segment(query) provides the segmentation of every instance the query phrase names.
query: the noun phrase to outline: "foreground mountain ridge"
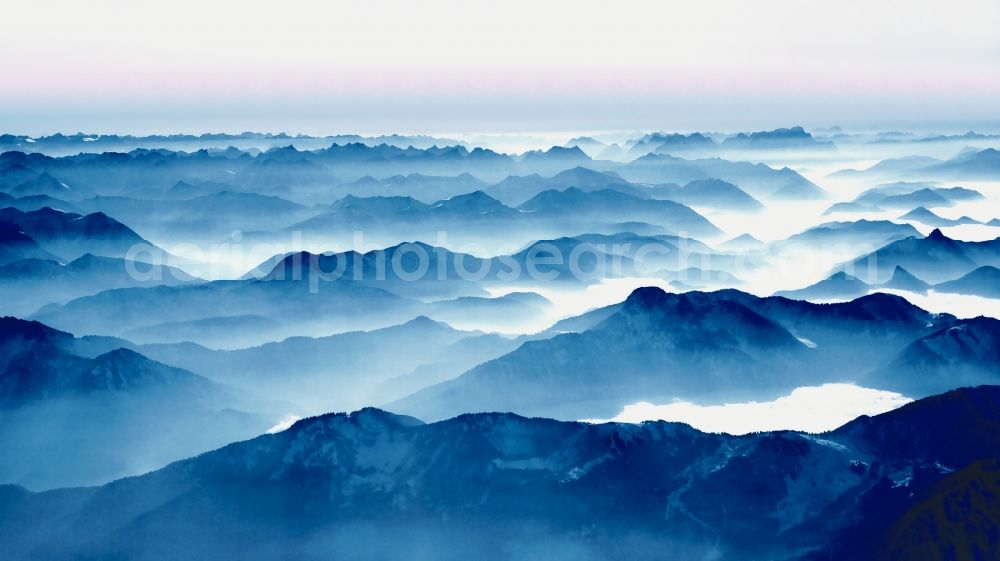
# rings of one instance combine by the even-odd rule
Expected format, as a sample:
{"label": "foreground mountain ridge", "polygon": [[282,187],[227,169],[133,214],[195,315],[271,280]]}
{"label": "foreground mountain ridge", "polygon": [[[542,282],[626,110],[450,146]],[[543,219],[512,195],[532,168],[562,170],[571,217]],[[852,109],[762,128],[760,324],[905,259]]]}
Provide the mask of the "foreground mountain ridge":
{"label": "foreground mountain ridge", "polygon": [[[905,523],[913,507],[917,517],[952,473],[991,457],[1000,449],[1000,387],[956,389],[874,417],[862,417],[821,436],[787,431],[736,436],[703,433],[679,423],[647,422],[639,425],[563,422],[499,413],[468,414],[432,424],[372,408],[303,419],[283,432],[236,443],[140,477],[127,478],[98,488],[70,489],[33,494],[12,486],[0,487],[0,535],[9,558],[192,559],[228,552],[244,559],[271,559],[281,551],[300,559],[319,559],[346,554],[364,542],[368,558],[411,557],[506,559],[530,558],[661,558],[665,547],[693,559],[874,559],[901,546],[894,529]],[[987,527],[979,528],[969,542],[997,546]],[[844,540],[866,530],[869,541],[844,548]],[[864,512],[862,505],[878,498],[881,513]],[[394,540],[372,539],[390,531]]]}

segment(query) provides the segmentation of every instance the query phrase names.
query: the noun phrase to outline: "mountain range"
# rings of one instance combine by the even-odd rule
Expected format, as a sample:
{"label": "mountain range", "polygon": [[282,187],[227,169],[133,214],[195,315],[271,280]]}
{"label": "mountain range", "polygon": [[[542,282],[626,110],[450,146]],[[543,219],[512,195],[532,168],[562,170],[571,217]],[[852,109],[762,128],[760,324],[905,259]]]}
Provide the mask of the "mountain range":
{"label": "mountain range", "polygon": [[64,264],[52,259],[31,258],[14,261],[0,266],[0,312],[17,316],[26,316],[51,303],[64,303],[77,298],[94,294],[109,289],[146,286],[170,286],[194,283],[200,280],[179,269],[167,266],[133,262],[123,259],[86,254]]}
{"label": "mountain range", "polygon": [[982,223],[967,216],[963,216],[957,219],[947,219],[936,214],[932,211],[924,207],[918,207],[897,218],[900,220],[914,221],[938,228],[972,224],[980,224]]}
{"label": "mountain range", "polygon": [[34,488],[95,484],[156,468],[167,462],[258,434],[269,426],[267,406],[244,393],[214,383],[198,375],[151,360],[134,351],[110,342],[72,336],[39,323],[6,317],[0,320],[0,445],[6,451],[0,459],[0,480],[19,483]]}
{"label": "mountain range", "polygon": [[[308,560],[365,552],[366,558],[510,559],[661,558],[665,550],[686,558],[755,559],[890,559],[903,550],[984,560],[999,545],[992,526],[973,512],[991,512],[991,490],[996,488],[995,452],[1000,446],[1000,389],[985,385],[931,397],[875,417],[862,417],[828,433],[766,432],[738,437],[703,433],[679,423],[649,422],[639,425],[562,422],[497,413],[470,414],[431,424],[375,409],[303,419],[285,431],[234,444],[139,477],[95,487],[33,493],[14,486],[0,487],[0,536],[8,559],[124,558],[146,560],[205,558],[224,552],[251,560],[285,555]],[[942,510],[956,516],[929,529],[921,522]]]}
{"label": "mountain range", "polygon": [[901,266],[896,265],[889,280],[880,284],[869,284],[843,271],[836,272],[827,278],[805,288],[794,290],[779,291],[774,295],[789,298],[808,300],[840,300],[856,298],[875,290],[889,289],[925,294],[932,290],[938,293],[960,294],[988,298],[1000,298],[1000,269],[990,266],[980,267],[954,280],[933,284],[928,283],[915,276]]}
{"label": "mountain range", "polygon": [[493,341],[486,340],[485,354],[469,352],[478,362],[464,362],[452,355],[456,342],[465,341],[471,348],[482,333],[457,330],[445,324],[421,316],[403,324],[375,330],[343,333],[320,337],[294,337],[253,347],[230,350],[213,350],[192,343],[144,345],[138,349],[145,355],[165,363],[201,374],[215,381],[236,387],[246,388],[303,407],[300,411],[318,412],[354,409],[379,398],[374,389],[392,378],[405,375],[418,368],[431,369],[443,363],[448,363],[447,372],[454,370],[456,362],[464,365],[463,371],[493,357]]}
{"label": "mountain range", "polygon": [[166,263],[171,256],[123,224],[100,212],[83,215],[47,208],[26,212],[11,207],[0,209],[0,222],[14,224],[26,235],[50,252],[63,260],[70,261],[88,254],[161,264]]}
{"label": "mountain range", "polygon": [[982,150],[968,149],[949,159],[943,160],[925,156],[909,156],[884,160],[864,170],[847,169],[839,171],[835,175],[842,177],[887,177],[923,180],[933,179],[952,180],[996,180],[1000,175],[1000,151],[994,148],[987,148]]}
{"label": "mountain range", "polygon": [[826,382],[859,380],[868,372],[891,362],[909,343],[956,321],[952,315],[929,313],[894,295],[874,294],[841,304],[823,305],[777,297],[760,298],[734,290],[674,294],[652,287],[636,289],[623,304],[578,322],[571,330],[556,324],[549,339],[527,341],[511,353],[476,367],[456,378],[422,390],[399,401],[387,404],[387,408],[426,419],[442,419],[463,411],[506,411],[565,419],[587,418],[595,412],[612,416],[629,404],[641,401],[684,399],[758,399],[800,386]]}
{"label": "mountain range", "polygon": [[927,237],[907,237],[893,242],[841,266],[850,273],[870,283],[879,283],[887,281],[897,266],[905,269],[920,278],[933,284],[955,279],[983,266],[1000,266],[1000,238],[988,241],[972,242],[952,239],[943,234],[940,229],[935,229]]}
{"label": "mountain range", "polygon": [[61,305],[53,304],[44,307],[31,317],[54,327],[76,333],[120,336],[133,329],[160,325],[161,330],[188,322],[237,316],[268,319],[275,323],[266,327],[256,320],[240,346],[259,344],[297,334],[324,334],[389,326],[418,316],[418,303],[383,290],[354,283],[324,283],[320,289],[310,289],[310,282],[288,281],[249,280],[245,281],[219,281],[179,286],[138,287],[107,290],[92,296],[82,297]]}

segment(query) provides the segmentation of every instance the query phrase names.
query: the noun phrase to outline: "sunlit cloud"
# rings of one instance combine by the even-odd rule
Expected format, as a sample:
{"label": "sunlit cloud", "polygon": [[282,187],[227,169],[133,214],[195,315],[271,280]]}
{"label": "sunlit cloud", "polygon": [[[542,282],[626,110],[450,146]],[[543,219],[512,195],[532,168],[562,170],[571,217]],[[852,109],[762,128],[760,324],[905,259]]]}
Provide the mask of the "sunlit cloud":
{"label": "sunlit cloud", "polygon": [[701,405],[686,401],[678,401],[667,404],[656,404],[641,402],[626,406],[621,413],[608,420],[587,420],[591,422],[618,422],[635,423],[652,420],[662,420],[687,423],[697,429],[708,432],[723,432],[737,435],[760,431],[785,430],[797,430],[816,433],[834,429],[859,416],[881,414],[909,403],[911,399],[898,393],[841,383],[831,383],[818,386],[797,388],[788,395],[766,402],[727,403],[720,405]]}

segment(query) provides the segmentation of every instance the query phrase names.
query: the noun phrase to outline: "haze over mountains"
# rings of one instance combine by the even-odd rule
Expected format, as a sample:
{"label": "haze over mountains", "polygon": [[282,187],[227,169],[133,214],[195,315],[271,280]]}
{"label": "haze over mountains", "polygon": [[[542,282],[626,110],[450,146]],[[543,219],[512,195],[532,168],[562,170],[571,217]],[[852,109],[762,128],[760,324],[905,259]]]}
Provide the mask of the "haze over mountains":
{"label": "haze over mountains", "polygon": [[[821,130],[790,126],[767,131],[654,131],[575,134],[514,153],[469,137],[245,134],[0,136],[0,316],[0,390],[0,557],[7,559],[391,558],[574,559],[661,558],[665,550],[690,559],[891,559],[921,551],[984,559],[997,549],[991,494],[996,487],[1000,385],[1000,138],[995,135]],[[828,432],[704,433],[666,417],[641,424],[579,422],[614,418],[632,405],[676,404],[719,408],[776,402],[799,388],[838,384],[879,391],[892,404]],[[801,428],[801,418],[789,417],[785,429]]]}

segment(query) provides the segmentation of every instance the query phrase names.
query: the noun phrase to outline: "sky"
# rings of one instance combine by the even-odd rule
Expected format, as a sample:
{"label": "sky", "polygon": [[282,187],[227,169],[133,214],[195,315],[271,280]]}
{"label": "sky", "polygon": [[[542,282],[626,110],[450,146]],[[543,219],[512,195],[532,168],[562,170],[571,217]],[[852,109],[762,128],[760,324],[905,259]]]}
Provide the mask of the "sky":
{"label": "sky", "polygon": [[713,0],[525,1],[427,0],[303,1],[175,1],[167,2],[39,0],[7,3],[0,24],[0,131],[39,135],[55,132],[131,133],[265,130],[306,133],[595,131],[636,129],[731,130],[800,125],[888,126],[923,122],[963,130],[1000,119],[1000,1],[993,0],[913,1]]}

